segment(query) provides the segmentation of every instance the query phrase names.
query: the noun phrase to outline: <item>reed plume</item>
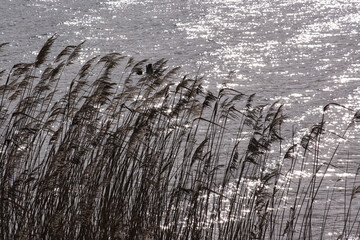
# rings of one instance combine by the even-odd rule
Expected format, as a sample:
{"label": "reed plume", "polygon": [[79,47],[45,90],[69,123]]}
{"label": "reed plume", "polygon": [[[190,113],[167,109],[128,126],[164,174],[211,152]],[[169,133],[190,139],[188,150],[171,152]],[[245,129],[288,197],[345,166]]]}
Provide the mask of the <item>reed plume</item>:
{"label": "reed plume", "polygon": [[[336,156],[348,144],[343,141],[359,122],[359,112],[336,103],[325,105],[320,121],[298,140],[283,133],[287,120],[282,103],[259,104],[256,95],[229,88],[226,83],[218,92],[205,91],[202,86],[203,76],[182,76],[179,68],[169,69],[165,58],[152,63],[145,59],[140,61],[115,53],[92,57],[80,67],[77,60],[85,43],[69,46],[53,57],[51,50],[58,36],[54,35],[46,41],[33,63],[17,63],[8,71],[1,71],[0,156],[0,239],[239,239],[326,239],[328,233],[336,231],[338,239],[355,239],[359,237],[359,207],[356,199],[360,193],[358,179],[360,166],[346,167],[349,174],[345,180],[327,184],[345,189],[340,204],[334,197],[338,192],[325,188],[326,174],[330,168],[341,168]],[[354,116],[340,133],[327,129],[334,107],[350,113]],[[323,142],[330,137],[338,140],[330,156],[324,154]],[[321,207],[317,203],[324,192],[331,200]],[[70,69],[72,73],[76,67],[80,68],[70,80],[64,72]],[[341,210],[336,219],[332,215],[332,208]],[[69,88],[59,88],[66,83]]]}

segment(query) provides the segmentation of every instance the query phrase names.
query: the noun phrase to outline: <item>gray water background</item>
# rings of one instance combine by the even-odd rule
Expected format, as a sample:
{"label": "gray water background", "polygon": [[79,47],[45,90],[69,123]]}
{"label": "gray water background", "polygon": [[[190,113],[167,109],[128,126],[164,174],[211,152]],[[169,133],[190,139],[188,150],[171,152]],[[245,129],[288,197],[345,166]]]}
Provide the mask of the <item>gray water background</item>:
{"label": "gray water background", "polygon": [[[13,64],[23,61],[28,62],[32,61],[45,41],[56,32],[59,36],[54,47],[54,52],[60,52],[65,46],[77,44],[86,39],[82,62],[97,54],[117,52],[133,56],[138,60],[148,58],[153,61],[163,58],[169,59],[169,66],[182,66],[184,74],[195,74],[199,71],[205,78],[205,85],[211,90],[215,91],[231,72],[231,86],[247,94],[256,93],[261,100],[268,102],[278,100],[285,105],[285,111],[289,117],[288,124],[294,126],[300,134],[320,120],[323,107],[330,102],[337,102],[355,110],[360,109],[360,0],[339,1],[325,0],[312,1],[296,0],[265,1],[251,0],[143,0],[85,0],[2,0],[0,6],[0,42],[10,42],[9,46],[0,54],[0,67],[7,70]],[[331,168],[327,180],[332,187],[337,180],[354,177],[354,170],[359,166],[360,152],[359,127],[355,127],[347,136],[346,146],[341,150],[335,168]],[[328,128],[336,134],[341,134],[355,112],[342,110],[331,112],[327,119],[329,123]],[[324,155],[324,160],[331,155],[338,140],[337,138],[322,142],[328,151]],[[299,177],[304,177],[307,173],[299,173]],[[343,192],[339,192],[339,198],[343,197]]]}
{"label": "gray water background", "polygon": [[68,45],[75,45],[86,39],[87,55],[103,54],[116,51],[133,56],[139,60],[146,58],[157,60],[161,58],[168,58],[170,66],[183,66],[184,73],[194,73],[198,71],[205,76],[210,89],[214,89],[232,71],[233,86],[244,93],[256,92],[258,96],[268,101],[281,99],[295,122],[313,123],[320,113],[323,106],[330,102],[335,102],[354,106],[358,104],[359,95],[360,47],[359,35],[360,25],[360,0],[338,1],[321,0],[317,1],[267,1],[213,0],[209,1],[183,0],[147,0],[143,1],[131,0],[90,0],[86,1],[70,0],[5,0],[0,6],[0,42],[10,42],[10,50],[2,54],[0,61],[2,65],[8,66],[20,61],[32,61],[46,39],[55,33],[59,35],[57,42],[58,51]]}

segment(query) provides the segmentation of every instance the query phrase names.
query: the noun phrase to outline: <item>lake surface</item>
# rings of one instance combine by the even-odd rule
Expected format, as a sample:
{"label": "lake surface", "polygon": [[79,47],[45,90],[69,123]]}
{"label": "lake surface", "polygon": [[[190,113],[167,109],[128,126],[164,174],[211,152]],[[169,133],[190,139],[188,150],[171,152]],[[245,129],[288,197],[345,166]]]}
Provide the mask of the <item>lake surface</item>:
{"label": "lake surface", "polygon": [[[59,36],[53,50],[58,52],[68,45],[75,45],[86,39],[83,61],[96,54],[103,54],[114,51],[133,56],[139,60],[148,58],[153,61],[163,58],[169,59],[169,66],[182,66],[184,73],[194,74],[198,72],[205,77],[205,85],[211,90],[215,90],[226,79],[231,82],[231,86],[247,94],[256,93],[261,100],[269,102],[277,100],[285,104],[285,111],[289,116],[288,123],[301,131],[320,121],[323,107],[330,102],[336,102],[354,110],[336,109],[327,115],[328,129],[335,135],[341,135],[360,104],[360,0],[339,1],[325,0],[312,1],[300,0],[279,1],[200,0],[89,0],[85,1],[71,0],[7,0],[0,5],[0,42],[10,42],[9,46],[1,53],[0,60],[1,70],[21,61],[32,62],[44,42],[56,32]],[[354,170],[359,166],[360,148],[360,127],[354,126],[346,136],[347,141],[340,155],[335,167],[331,169],[329,177],[333,182],[348,177],[354,177]],[[330,157],[339,138],[327,140],[324,146],[327,151],[322,158]]]}
{"label": "lake surface", "polygon": [[336,102],[356,107],[360,94],[359,80],[360,62],[360,0],[340,1],[253,1],[225,0],[199,1],[193,0],[148,0],[144,1],[126,0],[111,1],[107,0],[76,1],[72,0],[9,0],[1,5],[0,42],[11,42],[10,49],[0,59],[0,63],[13,63],[22,60],[31,61],[47,38],[55,33],[59,35],[56,46],[58,51],[67,45],[75,45],[86,39],[87,54],[92,55],[117,51],[140,59],[147,58],[155,60],[162,58],[168,59],[171,66],[183,66],[184,73],[196,73],[200,68],[200,74],[206,75],[206,83],[213,89],[231,73],[233,86],[245,93],[257,92],[258,96],[266,100],[282,100],[294,121],[312,123],[316,120],[323,106],[330,102]]}

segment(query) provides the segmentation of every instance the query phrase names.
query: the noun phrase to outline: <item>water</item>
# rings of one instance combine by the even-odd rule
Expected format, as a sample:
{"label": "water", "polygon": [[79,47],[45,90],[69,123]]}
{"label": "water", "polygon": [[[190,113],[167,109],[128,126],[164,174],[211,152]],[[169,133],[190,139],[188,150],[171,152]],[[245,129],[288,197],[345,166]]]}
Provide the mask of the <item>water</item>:
{"label": "water", "polygon": [[0,32],[0,40],[11,42],[10,48],[1,59],[1,63],[16,62],[22,58],[26,61],[31,61],[39,49],[44,41],[54,33],[60,34],[57,43],[58,50],[67,45],[77,44],[86,39],[89,54],[104,53],[116,51],[141,59],[146,58],[155,59],[166,58],[172,66],[184,66],[184,72],[195,73],[200,67],[200,73],[204,74],[210,88],[214,88],[225,79],[229,72],[234,72],[232,76],[233,86],[246,93],[255,92],[266,100],[282,99],[294,118],[313,122],[319,112],[319,107],[334,101],[344,104],[355,105],[360,93],[358,84],[360,67],[359,52],[360,1],[254,1],[218,0],[206,1],[184,0],[180,1],[168,0],[164,1],[156,0],[141,1],[121,0],[116,1],[100,0],[81,1],[69,0],[10,0],[0,6],[1,17]]}
{"label": "water", "polygon": [[[261,100],[268,101],[281,100],[289,117],[288,123],[301,132],[320,121],[323,106],[330,102],[336,102],[355,110],[359,109],[360,91],[360,0],[335,1],[329,0],[305,1],[292,0],[286,1],[194,0],[89,0],[85,1],[67,0],[7,0],[0,5],[0,42],[11,42],[1,54],[0,59],[1,69],[21,61],[31,62],[44,42],[56,32],[59,36],[54,48],[57,53],[66,46],[77,44],[86,39],[86,48],[82,60],[88,59],[91,55],[102,54],[114,51],[133,56],[139,60],[147,58],[151,61],[166,58],[171,66],[182,66],[184,73],[194,74],[198,71],[205,76],[205,85],[211,90],[219,88],[224,79],[230,80],[231,86],[247,94],[256,92]],[[345,173],[353,174],[357,167],[360,154],[359,126],[354,126],[346,136],[346,143],[340,152],[334,168],[330,168],[327,179],[331,182],[346,178]],[[326,119],[329,123],[329,132],[322,158],[325,162],[330,157],[339,139],[336,135],[341,135],[355,112],[332,107]]]}

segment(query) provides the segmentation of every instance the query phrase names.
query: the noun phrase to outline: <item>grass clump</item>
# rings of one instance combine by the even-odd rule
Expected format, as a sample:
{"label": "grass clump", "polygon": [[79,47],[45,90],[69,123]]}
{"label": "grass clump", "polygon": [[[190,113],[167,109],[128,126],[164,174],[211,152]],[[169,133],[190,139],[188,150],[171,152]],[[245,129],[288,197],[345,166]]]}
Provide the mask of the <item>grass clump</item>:
{"label": "grass clump", "polygon": [[[257,105],[254,94],[248,95],[228,87],[226,81],[217,93],[203,90],[201,77],[179,77],[178,68],[168,69],[164,58],[152,64],[145,60],[136,62],[133,58],[114,53],[94,57],[85,62],[75,76],[71,76],[84,43],[66,48],[50,61],[51,48],[56,39],[55,35],[48,39],[33,63],[17,63],[8,71],[2,71],[1,98],[0,176],[0,236],[4,239],[313,239],[324,239],[332,228],[329,224],[336,222],[339,229],[336,237],[343,239],[359,237],[359,209],[354,208],[360,190],[357,184],[358,168],[351,179],[344,181],[347,189],[353,190],[344,192],[344,200],[336,219],[331,218],[335,188],[326,191],[329,201],[320,207],[316,205],[322,192],[327,170],[333,166],[340,142],[328,159],[321,158],[321,139],[326,134],[325,117],[330,108],[342,105],[331,104],[324,107],[323,118],[298,143],[284,144],[281,128],[284,121],[283,106],[278,102],[268,105]],[[358,122],[360,116],[356,112],[341,138]],[[296,178],[296,173],[305,171],[309,165],[311,170],[307,178]],[[0,51],[7,47],[2,43]]]}

